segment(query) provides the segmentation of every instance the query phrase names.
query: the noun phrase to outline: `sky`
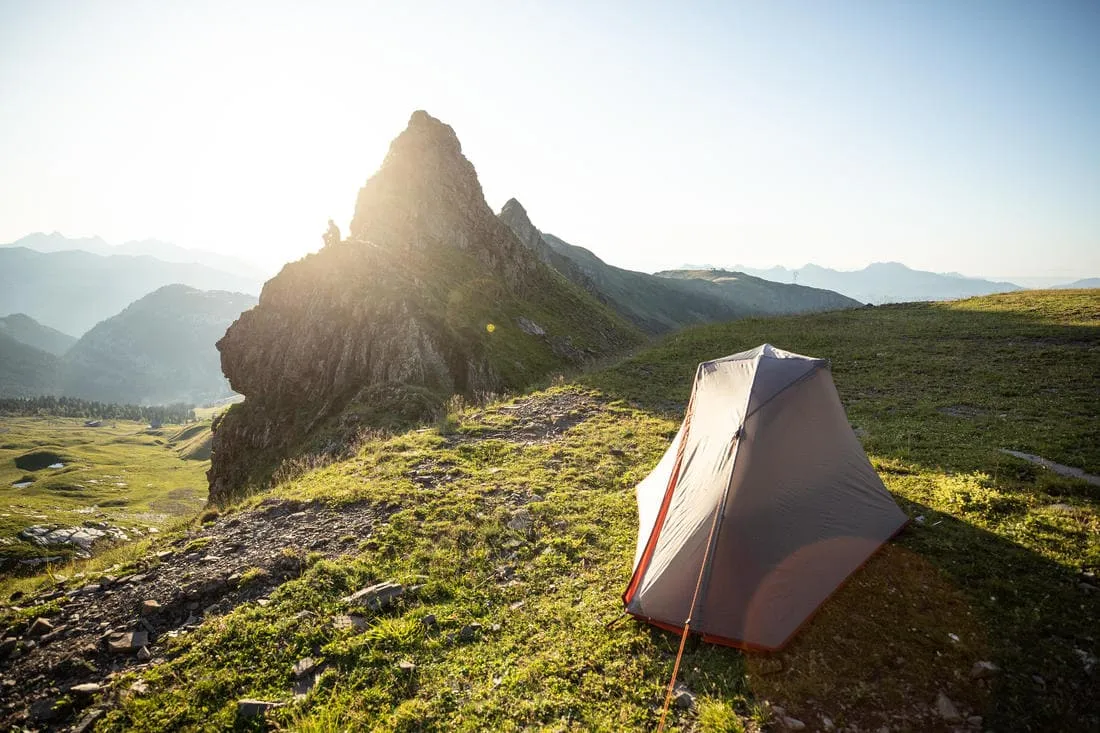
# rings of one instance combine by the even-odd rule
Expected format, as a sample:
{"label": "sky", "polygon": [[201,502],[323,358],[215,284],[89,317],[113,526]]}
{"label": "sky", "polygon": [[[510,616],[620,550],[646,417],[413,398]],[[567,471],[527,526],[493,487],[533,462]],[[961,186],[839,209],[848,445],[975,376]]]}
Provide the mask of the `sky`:
{"label": "sky", "polygon": [[857,268],[876,261],[899,261],[915,268],[979,276],[1084,277],[1100,274],[1100,2],[994,0],[770,2],[390,2],[73,2],[0,0],[0,243],[40,230],[121,241],[154,238],[242,257],[272,268],[318,248],[329,217],[346,232],[357,192],[417,108],[453,125],[495,211],[516,196],[538,227],[591,250],[614,265],[649,271],[689,264]]}

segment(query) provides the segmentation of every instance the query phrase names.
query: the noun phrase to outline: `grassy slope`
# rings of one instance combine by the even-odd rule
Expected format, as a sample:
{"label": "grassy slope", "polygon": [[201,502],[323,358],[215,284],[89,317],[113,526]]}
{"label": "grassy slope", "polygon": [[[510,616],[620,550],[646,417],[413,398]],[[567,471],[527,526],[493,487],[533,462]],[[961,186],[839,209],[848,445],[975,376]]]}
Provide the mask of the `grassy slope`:
{"label": "grassy slope", "polygon": [[[106,521],[116,526],[145,533],[148,527],[162,527],[176,517],[195,514],[203,505],[206,497],[206,461],[184,460],[165,445],[174,429],[170,426],[157,434],[147,434],[143,424],[125,421],[105,421],[103,428],[84,428],[82,419],[56,418],[7,418],[0,419],[0,538],[14,539],[19,531],[32,524],[80,525],[87,520]],[[66,468],[25,471],[14,464],[19,456],[40,451],[59,455]],[[39,548],[21,541],[12,544],[0,543],[0,558],[66,554]],[[12,486],[25,477],[34,479],[33,485],[22,489]]]}
{"label": "grassy slope", "polygon": [[[309,654],[328,665],[319,684],[305,700],[269,713],[269,721],[305,729],[652,729],[678,640],[673,636],[629,621],[607,631],[630,571],[636,528],[633,486],[654,465],[676,428],[695,362],[766,342],[830,359],[843,400],[887,486],[911,516],[924,516],[857,574],[782,654],[767,657],[691,642],[680,675],[700,697],[695,710],[674,713],[673,723],[685,729],[724,730],[758,726],[769,718],[768,700],[816,728],[823,713],[840,724],[917,729],[935,727],[926,714],[940,690],[995,729],[1088,729],[1100,725],[1094,683],[1083,662],[1099,654],[1100,596],[1082,589],[1080,571],[1100,567],[1100,498],[1097,488],[1038,469],[996,451],[1009,446],[1100,473],[1096,420],[1100,405],[1091,377],[1100,371],[1100,299],[1094,293],[1014,294],[954,303],[868,309],[837,314],[747,321],[686,331],[616,367],[523,399],[536,402],[593,403],[559,439],[531,440],[493,437],[510,424],[523,432],[519,412],[502,404],[457,415],[444,434],[427,429],[367,444],[356,458],[305,475],[275,488],[275,495],[340,502],[368,499],[397,502],[404,507],[383,530],[363,540],[356,560],[308,562],[302,577],[274,592],[270,606],[247,605],[175,641],[170,661],[143,672],[150,694],[124,697],[107,719],[108,727],[231,726],[238,697],[290,700],[291,664]],[[334,630],[330,619],[346,610],[339,597],[369,582],[393,578],[425,585],[395,610],[374,616],[366,633]],[[507,529],[504,521],[521,496],[534,520],[528,533]],[[977,660],[993,660],[1004,669],[989,684],[968,678]],[[464,645],[447,637],[473,620],[484,624],[480,640]],[[413,477],[436,475],[442,485],[427,489]],[[411,676],[394,666],[402,658],[419,665]],[[434,613],[441,628],[431,632],[419,621]]]}

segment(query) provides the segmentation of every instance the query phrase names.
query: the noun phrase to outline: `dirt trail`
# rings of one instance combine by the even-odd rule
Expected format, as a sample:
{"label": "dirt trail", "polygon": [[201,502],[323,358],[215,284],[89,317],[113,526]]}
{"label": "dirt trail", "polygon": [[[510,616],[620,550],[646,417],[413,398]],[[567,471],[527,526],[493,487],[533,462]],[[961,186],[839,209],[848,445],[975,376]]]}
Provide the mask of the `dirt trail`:
{"label": "dirt trail", "polygon": [[[255,510],[223,517],[171,543],[147,559],[141,573],[115,578],[107,576],[85,586],[60,588],[28,598],[12,599],[11,604],[25,608],[56,601],[61,610],[46,616],[49,627],[30,619],[7,629],[0,650],[1,728],[66,729],[89,716],[80,706],[91,702],[98,689],[87,685],[105,687],[116,674],[161,662],[165,639],[198,626],[204,617],[226,614],[241,603],[266,597],[276,586],[300,574],[306,553],[316,552],[330,558],[357,552],[357,546],[400,507],[395,505],[359,503],[333,510],[322,504],[269,500]],[[132,644],[133,648],[111,651],[112,640],[116,646]]]}

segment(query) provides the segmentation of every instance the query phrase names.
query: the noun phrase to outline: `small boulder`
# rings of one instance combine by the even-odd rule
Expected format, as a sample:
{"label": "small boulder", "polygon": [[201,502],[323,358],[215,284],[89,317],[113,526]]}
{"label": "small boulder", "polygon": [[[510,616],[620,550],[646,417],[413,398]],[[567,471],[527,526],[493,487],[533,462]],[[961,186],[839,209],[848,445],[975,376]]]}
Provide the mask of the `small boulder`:
{"label": "small boulder", "polygon": [[405,587],[395,582],[386,581],[362,589],[342,599],[344,603],[377,611],[388,607],[405,594]]}
{"label": "small boulder", "polygon": [[806,726],[804,722],[798,719],[788,716],[784,716],[781,721],[783,726],[788,730],[797,731],[805,730]]}
{"label": "small boulder", "polygon": [[149,646],[142,646],[137,652],[136,657],[141,661],[148,661],[152,658],[152,654],[148,647]]}
{"label": "small boulder", "polygon": [[153,599],[148,599],[142,602],[140,612],[142,616],[150,616],[158,614],[162,607],[160,603]]}
{"label": "small boulder", "polygon": [[960,721],[961,717],[954,703],[941,691],[937,697],[935,705],[936,712],[946,721],[951,722],[955,722]]}

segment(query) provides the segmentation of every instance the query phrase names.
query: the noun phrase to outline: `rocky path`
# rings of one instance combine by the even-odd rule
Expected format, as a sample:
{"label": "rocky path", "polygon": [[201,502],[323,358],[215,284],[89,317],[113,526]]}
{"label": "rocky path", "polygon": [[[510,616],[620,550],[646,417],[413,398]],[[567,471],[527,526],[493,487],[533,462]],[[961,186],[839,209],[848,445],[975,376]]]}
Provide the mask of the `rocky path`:
{"label": "rocky path", "polygon": [[204,617],[225,614],[244,601],[262,601],[276,586],[301,573],[307,553],[319,553],[330,558],[355,552],[360,544],[399,507],[392,505],[363,503],[331,509],[323,505],[270,500],[257,509],[223,517],[169,544],[148,558],[138,572],[116,577],[107,575],[81,586],[67,581],[54,590],[31,597],[4,599],[14,610],[42,607],[42,611],[5,629],[0,644],[0,729],[87,730],[102,712],[88,707],[97,693],[119,674],[163,661],[164,641],[198,626]]}

